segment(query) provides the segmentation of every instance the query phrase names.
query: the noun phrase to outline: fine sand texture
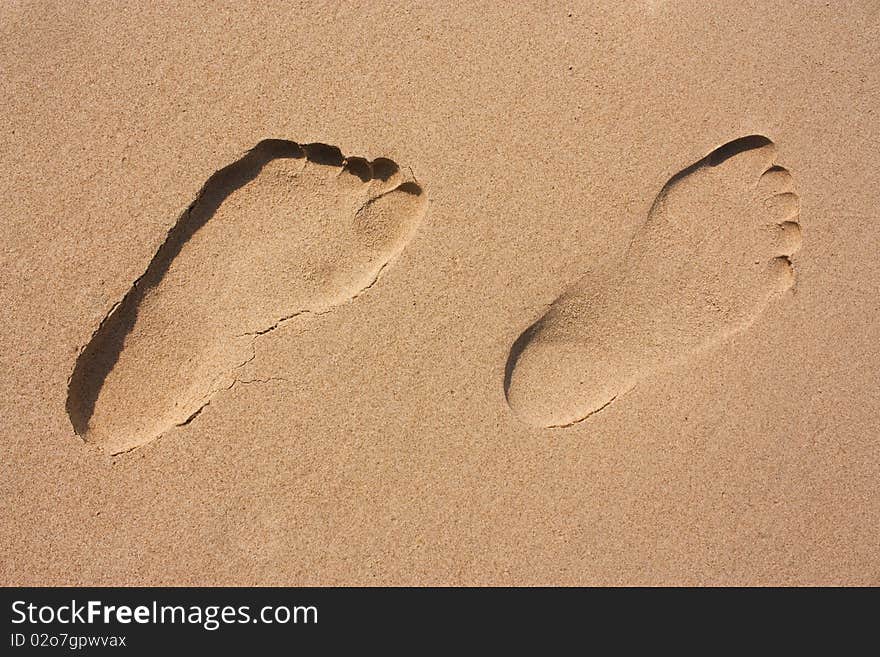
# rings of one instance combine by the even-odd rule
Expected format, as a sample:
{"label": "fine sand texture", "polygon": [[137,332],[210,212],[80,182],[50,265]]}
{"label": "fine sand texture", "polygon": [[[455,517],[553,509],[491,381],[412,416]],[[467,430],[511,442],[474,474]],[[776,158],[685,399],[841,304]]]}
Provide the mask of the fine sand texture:
{"label": "fine sand texture", "polygon": [[1,255],[0,585],[880,584],[880,346],[880,9],[875,2],[391,3],[365,3],[4,3],[0,8]]}

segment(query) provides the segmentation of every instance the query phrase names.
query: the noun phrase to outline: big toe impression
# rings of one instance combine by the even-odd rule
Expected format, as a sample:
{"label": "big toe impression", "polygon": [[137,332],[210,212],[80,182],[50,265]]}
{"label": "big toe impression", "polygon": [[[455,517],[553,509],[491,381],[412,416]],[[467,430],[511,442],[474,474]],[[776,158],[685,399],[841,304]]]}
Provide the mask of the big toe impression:
{"label": "big toe impression", "polygon": [[772,164],[776,150],[775,146],[772,141],[762,135],[751,135],[728,142],[715,150],[705,160],[709,166],[719,168],[746,187],[754,185],[761,175]]}

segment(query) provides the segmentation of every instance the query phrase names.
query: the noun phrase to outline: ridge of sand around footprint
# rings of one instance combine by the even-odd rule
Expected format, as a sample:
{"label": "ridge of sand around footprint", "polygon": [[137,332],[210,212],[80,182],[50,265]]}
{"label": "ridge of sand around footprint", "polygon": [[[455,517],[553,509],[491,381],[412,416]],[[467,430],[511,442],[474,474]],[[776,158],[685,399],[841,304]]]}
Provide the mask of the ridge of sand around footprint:
{"label": "ridge of sand around footprint", "polygon": [[179,218],[143,274],[105,318],[78,357],[69,380],[67,410],[76,434],[111,454],[138,448],[171,428],[191,421],[210,401],[214,394],[235,384],[240,369],[254,358],[254,340],[285,322],[304,313],[323,313],[356,297],[376,282],[381,272],[405,247],[424,213],[426,198],[420,185],[391,160],[344,157],[337,147],[272,139],[261,142],[240,159],[212,175],[195,200]]}
{"label": "ridge of sand around footprint", "polygon": [[799,201],[790,172],[775,163],[776,146],[765,136],[753,135],[729,142],[672,177],[658,194],[643,225],[638,229],[619,268],[605,278],[583,278],[555,301],[547,313],[521,335],[510,350],[503,387],[510,407],[524,422],[541,427],[568,427],[603,409],[633,387],[637,381],[751,325],[773,297],[793,287],[795,278],[790,256],[800,249]]}

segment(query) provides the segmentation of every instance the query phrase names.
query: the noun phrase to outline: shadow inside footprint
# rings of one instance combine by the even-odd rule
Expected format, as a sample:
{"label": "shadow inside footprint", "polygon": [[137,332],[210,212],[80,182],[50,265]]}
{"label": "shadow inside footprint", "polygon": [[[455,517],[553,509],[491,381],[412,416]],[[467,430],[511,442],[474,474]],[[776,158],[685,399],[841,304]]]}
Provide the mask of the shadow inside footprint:
{"label": "shadow inside footprint", "polygon": [[[67,411],[75,432],[81,436],[86,434],[89,420],[104,381],[118,360],[127,336],[136,322],[139,306],[145,294],[160,283],[168,268],[183,246],[199,228],[209,221],[219,207],[230,194],[255,178],[266,163],[277,158],[302,158],[305,154],[298,144],[284,140],[269,139],[262,141],[238,161],[216,172],[209,178],[197,198],[181,215],[152,259],[146,271],[133,285],[123,299],[105,318],[78,358],[68,385]],[[199,212],[192,212],[197,201],[199,205]]]}

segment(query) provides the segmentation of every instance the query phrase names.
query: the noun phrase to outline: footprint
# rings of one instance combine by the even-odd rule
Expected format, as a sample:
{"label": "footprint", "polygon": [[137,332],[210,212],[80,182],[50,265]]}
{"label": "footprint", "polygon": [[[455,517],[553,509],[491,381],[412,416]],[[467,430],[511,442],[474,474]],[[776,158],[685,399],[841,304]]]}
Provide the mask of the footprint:
{"label": "footprint", "polygon": [[133,449],[194,418],[217,392],[233,386],[242,367],[254,358],[254,340],[281,323],[302,313],[323,313],[359,295],[376,281],[383,268],[406,246],[424,211],[426,198],[420,186],[391,160],[344,157],[337,148],[321,144],[299,145],[289,140],[264,140],[237,161],[212,175],[190,207],[181,215],[146,270],[104,320],[79,355],[69,382],[67,410],[76,434],[112,454]]}
{"label": "footprint", "polygon": [[505,391],[510,408],[525,422],[540,427],[570,426],[603,409],[647,375],[748,327],[775,296],[793,286],[794,274],[789,257],[800,248],[799,203],[789,171],[774,164],[775,145],[763,136],[748,136],[729,143],[672,177],[657,196],[645,222],[638,230],[620,266],[609,274],[581,281],[555,301],[547,313],[521,335],[511,349],[505,375]]}

